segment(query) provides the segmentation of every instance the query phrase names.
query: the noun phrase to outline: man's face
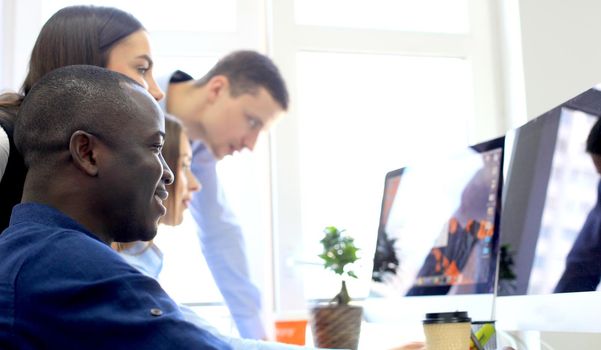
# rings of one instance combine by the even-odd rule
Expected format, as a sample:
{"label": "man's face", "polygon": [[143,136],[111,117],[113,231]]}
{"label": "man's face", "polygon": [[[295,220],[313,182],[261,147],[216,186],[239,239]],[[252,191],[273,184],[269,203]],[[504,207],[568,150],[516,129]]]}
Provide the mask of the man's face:
{"label": "man's face", "polygon": [[101,177],[103,191],[101,196],[106,196],[106,203],[110,203],[107,211],[109,229],[115,241],[126,242],[137,240],[151,240],[156,234],[159,219],[167,211],[161,202],[167,198],[167,191],[165,186],[173,181],[173,175],[167,165],[161,153],[164,137],[164,117],[158,106],[147,93],[140,88],[135,88],[129,93],[137,107],[134,116],[123,121],[121,137],[109,146],[105,144],[107,157],[99,177]]}
{"label": "man's face", "polygon": [[268,129],[282,111],[281,107],[273,98],[265,88],[259,88],[255,94],[243,93],[236,97],[232,97],[227,85],[215,98],[204,113],[202,124],[203,133],[202,139],[209,147],[217,160],[246,148],[253,150],[260,132]]}

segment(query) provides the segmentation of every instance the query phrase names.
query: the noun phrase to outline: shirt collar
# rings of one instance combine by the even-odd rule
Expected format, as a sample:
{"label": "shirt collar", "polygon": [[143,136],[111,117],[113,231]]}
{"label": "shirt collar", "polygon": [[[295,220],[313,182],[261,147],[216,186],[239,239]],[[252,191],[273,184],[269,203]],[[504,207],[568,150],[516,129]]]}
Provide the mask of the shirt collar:
{"label": "shirt collar", "polygon": [[24,223],[28,224],[35,223],[50,227],[54,227],[79,231],[104,244],[107,244],[94,234],[85,228],[80,224],[60,211],[50,206],[36,203],[22,203],[14,206],[10,220],[10,226]]}

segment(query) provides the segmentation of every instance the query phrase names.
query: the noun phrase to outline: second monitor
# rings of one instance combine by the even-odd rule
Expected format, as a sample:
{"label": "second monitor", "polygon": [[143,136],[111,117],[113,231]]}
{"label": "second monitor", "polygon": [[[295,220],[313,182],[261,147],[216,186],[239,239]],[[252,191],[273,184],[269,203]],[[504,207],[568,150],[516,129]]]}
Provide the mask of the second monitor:
{"label": "second monitor", "polygon": [[372,279],[372,295],[388,297],[434,295],[492,293],[494,289],[497,261],[500,201],[502,186],[503,148],[504,137],[473,146],[455,154],[429,159],[425,162],[393,171],[386,175]]}

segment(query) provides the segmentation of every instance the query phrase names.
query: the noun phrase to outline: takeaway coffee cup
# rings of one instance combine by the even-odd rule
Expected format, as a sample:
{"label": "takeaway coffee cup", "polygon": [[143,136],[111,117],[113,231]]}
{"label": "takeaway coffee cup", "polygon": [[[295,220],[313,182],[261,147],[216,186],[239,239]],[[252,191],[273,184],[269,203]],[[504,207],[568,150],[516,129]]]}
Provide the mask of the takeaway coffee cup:
{"label": "takeaway coffee cup", "polygon": [[427,313],[423,324],[427,347],[428,350],[464,350],[469,349],[470,345],[471,319],[468,317],[467,312],[458,312],[434,313]]}

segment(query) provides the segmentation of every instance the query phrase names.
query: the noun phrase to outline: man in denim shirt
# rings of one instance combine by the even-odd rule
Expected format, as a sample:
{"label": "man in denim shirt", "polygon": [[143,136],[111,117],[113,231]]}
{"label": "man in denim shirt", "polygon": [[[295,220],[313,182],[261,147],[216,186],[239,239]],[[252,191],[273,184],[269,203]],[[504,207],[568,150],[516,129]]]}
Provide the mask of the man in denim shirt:
{"label": "man in denim shirt", "polygon": [[14,208],[10,225],[0,236],[0,348],[119,349],[230,349],[227,345],[206,331],[185,321],[179,309],[154,280],[139,273],[110,248],[110,243],[152,239],[156,234],[159,217],[165,214],[166,187],[174,178],[161,155],[164,132],[164,118],[157,104],[143,88],[127,77],[101,68],[88,66],[70,66],[50,72],[34,86],[21,106],[15,129],[15,143],[29,169],[25,182],[22,203]]}

